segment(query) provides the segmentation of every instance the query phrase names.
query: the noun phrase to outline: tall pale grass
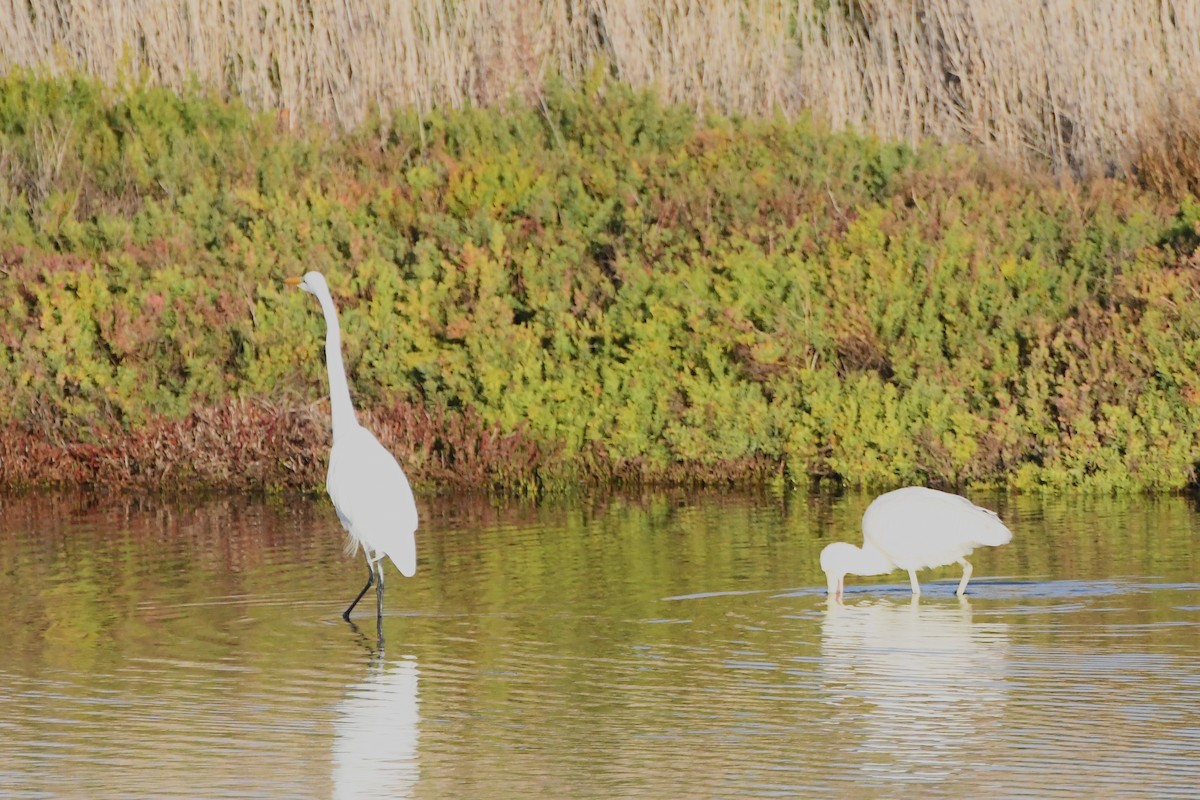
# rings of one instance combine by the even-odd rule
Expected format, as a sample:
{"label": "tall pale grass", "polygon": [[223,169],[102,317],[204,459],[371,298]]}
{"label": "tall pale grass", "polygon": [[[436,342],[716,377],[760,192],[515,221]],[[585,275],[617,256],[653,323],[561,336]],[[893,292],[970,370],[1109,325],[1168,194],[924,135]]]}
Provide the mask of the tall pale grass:
{"label": "tall pale grass", "polygon": [[1023,162],[1048,162],[1060,170],[1093,175],[1125,172],[1168,131],[1183,125],[1200,131],[1195,98],[1200,98],[1200,4],[1192,0],[880,0],[862,3],[833,1],[826,14],[803,14],[798,29],[803,100],[836,126],[858,126],[892,139],[964,141]]}
{"label": "tall pale grass", "polygon": [[376,109],[493,104],[513,97],[534,102],[551,72],[577,82],[599,62],[636,87],[651,87],[668,100],[740,114],[794,113],[806,108],[838,128],[854,126],[893,139],[967,142],[1019,163],[1045,163],[1076,174],[1126,173],[1148,149],[1170,158],[1161,132],[1195,131],[1200,89],[1200,1],[1188,0],[365,0],[0,0],[0,70],[22,66],[57,72],[82,70],[112,81],[140,75],[177,88],[191,79],[240,96],[255,107],[286,109],[288,120],[316,120],[351,129]]}

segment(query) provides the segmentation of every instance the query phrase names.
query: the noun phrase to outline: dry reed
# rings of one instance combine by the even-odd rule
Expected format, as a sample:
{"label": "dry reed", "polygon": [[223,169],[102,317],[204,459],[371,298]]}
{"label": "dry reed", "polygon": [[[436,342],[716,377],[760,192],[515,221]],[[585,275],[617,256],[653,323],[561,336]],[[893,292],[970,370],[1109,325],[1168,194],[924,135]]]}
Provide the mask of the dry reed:
{"label": "dry reed", "polygon": [[1118,174],[1135,169],[1141,153],[1162,151],[1164,135],[1186,141],[1198,126],[1176,99],[1200,96],[1200,3],[1190,0],[549,0],[388,0],[364,3],[320,0],[0,0],[0,70],[21,66],[58,72],[82,70],[114,82],[139,75],[178,89],[191,80],[240,96],[254,107],[279,109],[285,120],[312,119],[351,129],[378,109],[491,104],[515,97],[534,102],[550,73],[576,83],[601,62],[633,86],[653,88],[669,101],[745,114],[792,113],[809,108],[837,128],[857,127],[894,139],[971,143],[1019,164],[1042,163],[1079,175]]}

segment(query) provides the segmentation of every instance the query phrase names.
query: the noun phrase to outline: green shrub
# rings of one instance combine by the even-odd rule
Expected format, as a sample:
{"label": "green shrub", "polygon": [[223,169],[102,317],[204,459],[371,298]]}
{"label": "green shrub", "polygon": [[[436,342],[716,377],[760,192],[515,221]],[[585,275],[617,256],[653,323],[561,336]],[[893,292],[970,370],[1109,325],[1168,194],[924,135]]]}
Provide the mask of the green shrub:
{"label": "green shrub", "polygon": [[1082,486],[1100,490],[1171,490],[1194,482],[1200,397],[1195,201],[1175,208],[1128,185],[1105,181],[1069,189],[998,171],[960,151],[919,150],[825,131],[809,121],[702,118],[598,78],[578,92],[552,82],[539,107],[397,115],[339,139],[282,133],[271,120],[213,98],[134,87],[116,93],[82,79],[50,82],[12,73],[0,81],[0,389],[8,401],[0,410],[0,482],[89,481],[243,486],[320,484],[327,434],[318,400],[324,397],[323,322],[311,297],[282,287],[281,278],[317,268],[326,274],[340,311],[354,400],[419,482],[544,492],[586,481],[831,480],[853,486],[989,483],[1031,488]]}

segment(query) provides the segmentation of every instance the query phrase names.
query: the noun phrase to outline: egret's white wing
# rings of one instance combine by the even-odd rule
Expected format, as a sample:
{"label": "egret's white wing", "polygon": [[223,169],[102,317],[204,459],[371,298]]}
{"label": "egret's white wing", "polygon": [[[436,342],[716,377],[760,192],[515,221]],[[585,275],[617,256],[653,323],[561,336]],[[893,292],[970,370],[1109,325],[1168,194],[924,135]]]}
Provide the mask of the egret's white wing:
{"label": "egret's white wing", "polygon": [[411,577],[416,571],[415,531],[418,524],[417,510],[409,482],[395,458],[385,449],[367,429],[356,425],[333,443],[327,482],[327,490],[344,525],[356,540],[373,550],[386,553],[404,576]]}
{"label": "egret's white wing", "polygon": [[995,513],[976,506],[963,497],[922,487],[908,487],[881,495],[868,507],[863,519],[864,539],[888,556],[902,569],[919,569],[952,563],[980,546],[996,546],[1010,542],[1012,534]]}

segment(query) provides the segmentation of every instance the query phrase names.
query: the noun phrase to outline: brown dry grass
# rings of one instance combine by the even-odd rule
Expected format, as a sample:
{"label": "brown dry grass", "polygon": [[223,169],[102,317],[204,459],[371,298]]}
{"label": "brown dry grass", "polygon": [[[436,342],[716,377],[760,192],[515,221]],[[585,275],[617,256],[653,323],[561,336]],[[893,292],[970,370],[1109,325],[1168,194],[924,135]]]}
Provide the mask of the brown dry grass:
{"label": "brown dry grass", "polygon": [[[209,486],[235,490],[260,490],[265,487],[305,489],[324,485],[330,439],[327,404],[296,406],[245,400],[233,400],[197,410],[180,420],[162,420],[134,431],[98,431],[91,443],[55,441],[45,432],[14,424],[0,428],[0,486],[98,486],[180,491]],[[360,419],[404,465],[410,478],[419,485],[443,491],[492,488],[528,493],[537,492],[537,471],[552,464],[557,454],[540,448],[520,432],[505,435],[470,413],[431,412],[405,403],[360,413]]]}
{"label": "brown dry grass", "polygon": [[191,79],[239,95],[255,107],[279,109],[283,120],[313,119],[353,128],[377,108],[485,105],[515,97],[534,102],[551,72],[578,82],[599,62],[636,87],[653,87],[667,100],[738,113],[811,110],[837,127],[857,126],[891,139],[966,142],[1018,163],[1044,163],[1079,176],[1133,172],[1146,151],[1159,169],[1171,143],[1194,139],[1195,107],[1178,99],[1200,96],[1200,4],[1192,0],[566,0],[405,0],[365,3],[326,0],[10,0],[0,3],[0,69],[23,66],[62,72],[81,69],[115,82],[135,74],[177,88]]}
{"label": "brown dry grass", "polygon": [[836,126],[860,126],[890,139],[965,142],[1019,163],[1047,162],[1060,171],[1089,176],[1123,174],[1135,166],[1145,148],[1155,148],[1168,132],[1200,129],[1200,122],[1178,98],[1196,97],[1200,86],[1200,4],[1187,0],[881,0],[872,3],[836,2],[819,23],[810,14],[799,28],[802,57],[799,69],[812,104]]}

